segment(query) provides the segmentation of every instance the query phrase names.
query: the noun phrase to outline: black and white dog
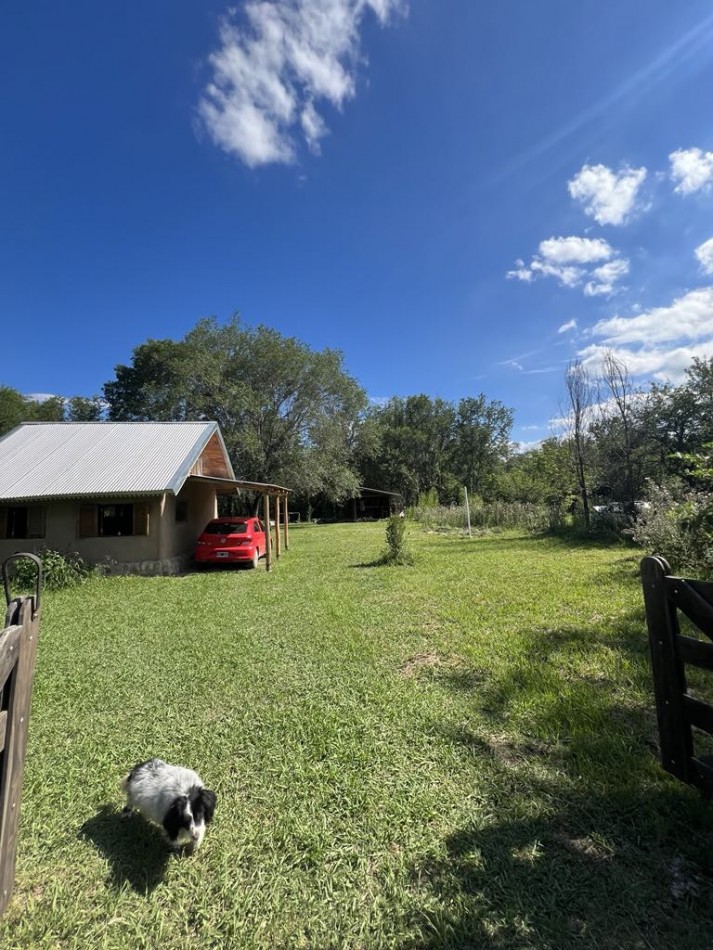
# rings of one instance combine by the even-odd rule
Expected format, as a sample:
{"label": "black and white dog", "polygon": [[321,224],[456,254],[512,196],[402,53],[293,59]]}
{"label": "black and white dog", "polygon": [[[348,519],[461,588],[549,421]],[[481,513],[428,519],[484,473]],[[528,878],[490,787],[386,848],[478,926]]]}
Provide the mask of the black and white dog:
{"label": "black and white dog", "polygon": [[212,820],[216,803],[216,794],[205,787],[203,781],[195,771],[181,766],[170,765],[157,757],[134,766],[122,782],[122,786],[127,796],[127,804],[122,812],[127,817],[135,807],[146,818],[162,826],[168,840],[173,848],[184,847],[191,851],[196,850],[202,842],[206,827]]}

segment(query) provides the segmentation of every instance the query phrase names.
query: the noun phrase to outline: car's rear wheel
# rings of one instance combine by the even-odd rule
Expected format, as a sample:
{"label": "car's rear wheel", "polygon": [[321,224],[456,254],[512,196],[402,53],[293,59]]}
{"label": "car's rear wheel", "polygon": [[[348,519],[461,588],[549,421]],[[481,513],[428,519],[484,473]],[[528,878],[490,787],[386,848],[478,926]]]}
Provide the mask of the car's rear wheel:
{"label": "car's rear wheel", "polygon": [[259,559],[259,548],[255,547],[252,558],[251,563],[251,567],[254,569],[258,567]]}

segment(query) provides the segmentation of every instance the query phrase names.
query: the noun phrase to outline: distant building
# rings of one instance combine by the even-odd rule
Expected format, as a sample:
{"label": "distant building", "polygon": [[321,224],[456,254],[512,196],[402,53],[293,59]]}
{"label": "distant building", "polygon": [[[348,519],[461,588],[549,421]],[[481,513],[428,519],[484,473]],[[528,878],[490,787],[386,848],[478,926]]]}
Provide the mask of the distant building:
{"label": "distant building", "polygon": [[375,520],[389,517],[399,513],[403,508],[403,502],[402,497],[399,493],[364,487],[359,487],[359,495],[346,504],[345,508],[351,515],[351,520]]}

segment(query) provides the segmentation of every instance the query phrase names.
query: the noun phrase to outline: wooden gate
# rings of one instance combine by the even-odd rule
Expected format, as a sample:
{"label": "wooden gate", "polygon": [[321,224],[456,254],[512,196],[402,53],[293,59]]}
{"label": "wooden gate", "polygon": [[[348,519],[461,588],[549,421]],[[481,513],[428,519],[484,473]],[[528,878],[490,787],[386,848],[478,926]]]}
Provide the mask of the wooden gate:
{"label": "wooden gate", "polygon": [[[0,915],[4,912],[10,899],[14,882],[22,782],[24,766],[32,685],[39,632],[42,573],[41,562],[33,555],[11,555],[2,565],[3,581],[7,606],[4,629],[0,633]],[[11,598],[8,568],[10,563],[21,558],[28,558],[35,563],[37,573],[35,595],[26,597]]]}
{"label": "wooden gate", "polygon": [[713,643],[683,635],[680,630],[678,611],[682,612],[709,640],[713,640],[713,583],[672,576],[669,564],[662,557],[647,557],[640,563],[650,649],[662,765],[666,770],[684,782],[694,785],[709,793],[713,793],[713,762],[708,758],[695,756],[692,726],[713,736],[713,706],[689,694],[686,679],[686,664],[713,672]]}

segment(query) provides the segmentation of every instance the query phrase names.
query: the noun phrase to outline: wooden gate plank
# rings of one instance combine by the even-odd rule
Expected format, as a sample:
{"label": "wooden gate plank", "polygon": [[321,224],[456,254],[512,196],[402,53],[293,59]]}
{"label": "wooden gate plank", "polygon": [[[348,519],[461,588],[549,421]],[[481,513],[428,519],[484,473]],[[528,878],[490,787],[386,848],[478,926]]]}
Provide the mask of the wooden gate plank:
{"label": "wooden gate plank", "polygon": [[663,558],[647,557],[641,561],[641,573],[649,640],[661,753],[661,761],[664,768],[683,781],[689,783],[691,776],[690,764],[693,748],[691,729],[684,711],[683,698],[687,690],[684,666],[678,654],[676,641],[679,631],[675,605],[668,599],[667,580],[671,573],[669,565]]}
{"label": "wooden gate plank", "polygon": [[[10,668],[10,684],[7,725],[0,777],[0,915],[4,912],[10,899],[14,882],[22,784],[26,747],[33,677],[35,668],[39,631],[40,613],[35,611],[33,598],[20,598],[14,615],[18,622],[18,648],[14,651],[20,655],[17,660],[0,659],[0,668]],[[9,651],[3,650],[4,636],[0,640],[0,657]]]}

